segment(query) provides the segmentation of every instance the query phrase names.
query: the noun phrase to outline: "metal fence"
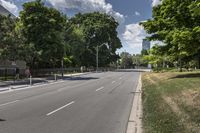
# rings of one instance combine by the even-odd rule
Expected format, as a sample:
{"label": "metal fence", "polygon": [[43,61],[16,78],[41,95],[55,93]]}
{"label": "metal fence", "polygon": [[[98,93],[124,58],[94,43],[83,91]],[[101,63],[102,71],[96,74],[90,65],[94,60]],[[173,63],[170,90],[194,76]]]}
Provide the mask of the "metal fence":
{"label": "metal fence", "polygon": [[[34,77],[50,77],[55,75],[55,74],[59,76],[60,76],[63,74],[61,73],[66,74],[74,73],[91,72],[95,72],[96,70],[96,68],[94,67],[87,68],[83,67],[82,68],[80,67],[75,67],[71,68],[58,68],[42,69],[36,69],[30,70],[30,72],[33,78]],[[16,75],[16,68],[12,67],[14,68],[1,68],[0,66],[0,80],[14,79]],[[108,67],[102,67],[98,68],[98,71],[101,72],[112,71],[116,70],[116,68]],[[19,74],[21,79],[25,77],[26,77],[25,71],[27,70],[25,69],[19,69]]]}

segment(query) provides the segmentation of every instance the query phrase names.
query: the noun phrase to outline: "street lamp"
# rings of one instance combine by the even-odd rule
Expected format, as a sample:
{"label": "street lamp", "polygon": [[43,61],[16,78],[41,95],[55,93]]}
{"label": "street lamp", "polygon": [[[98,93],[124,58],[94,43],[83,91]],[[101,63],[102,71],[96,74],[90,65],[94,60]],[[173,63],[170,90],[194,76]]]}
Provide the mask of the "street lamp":
{"label": "street lamp", "polygon": [[[64,57],[66,56],[66,52],[65,45],[64,46],[64,50],[63,53],[64,51],[63,56],[61,62],[61,74],[63,80],[64,74]],[[72,27],[72,24],[71,26],[67,28],[65,32],[67,33]],[[80,24],[77,24],[78,29],[80,26]],[[67,22],[68,22],[68,21],[67,20]]]}
{"label": "street lamp", "polygon": [[107,43],[104,43],[99,46],[97,44],[96,49],[96,72],[98,72],[99,62],[99,47],[100,49],[103,45],[107,45],[105,46],[109,47]]}

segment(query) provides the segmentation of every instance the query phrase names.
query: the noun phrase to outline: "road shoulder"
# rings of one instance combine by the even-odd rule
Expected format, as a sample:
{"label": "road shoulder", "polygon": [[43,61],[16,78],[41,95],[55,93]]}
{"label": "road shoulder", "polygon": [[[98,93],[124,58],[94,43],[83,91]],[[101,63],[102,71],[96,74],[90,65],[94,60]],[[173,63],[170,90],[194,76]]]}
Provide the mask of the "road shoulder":
{"label": "road shoulder", "polygon": [[127,129],[126,133],[142,133],[142,88],[141,75],[140,75],[137,87],[135,92],[132,93],[134,93],[134,97],[131,111],[127,127]]}

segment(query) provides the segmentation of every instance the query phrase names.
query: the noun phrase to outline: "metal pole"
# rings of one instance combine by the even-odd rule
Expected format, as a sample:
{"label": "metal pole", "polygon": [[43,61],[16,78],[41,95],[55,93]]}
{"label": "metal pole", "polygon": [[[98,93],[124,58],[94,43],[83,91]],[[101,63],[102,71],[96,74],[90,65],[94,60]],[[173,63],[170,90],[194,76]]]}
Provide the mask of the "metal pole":
{"label": "metal pole", "polygon": [[55,73],[54,76],[55,81],[57,81],[57,75]]}
{"label": "metal pole", "polygon": [[32,84],[32,76],[30,74],[30,87]]}
{"label": "metal pole", "polygon": [[61,64],[61,68],[62,78],[64,77],[63,66],[63,60],[62,58]]}
{"label": "metal pole", "polygon": [[97,45],[96,52],[97,52],[96,55],[96,72],[98,72],[98,55],[99,49],[98,51],[99,47]]}

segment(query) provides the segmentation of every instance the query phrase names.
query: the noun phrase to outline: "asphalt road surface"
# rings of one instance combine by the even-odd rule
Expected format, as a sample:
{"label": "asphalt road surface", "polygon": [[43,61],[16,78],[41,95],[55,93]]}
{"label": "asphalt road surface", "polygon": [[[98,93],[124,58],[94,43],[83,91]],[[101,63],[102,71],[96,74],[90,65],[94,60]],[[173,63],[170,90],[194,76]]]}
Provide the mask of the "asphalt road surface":
{"label": "asphalt road surface", "polygon": [[0,133],[125,133],[130,112],[135,89],[136,89],[140,73],[138,72],[107,72],[105,73],[97,73],[89,74],[71,79],[67,79],[63,82],[38,87],[34,87],[30,89],[21,90],[4,93],[0,93]]}

